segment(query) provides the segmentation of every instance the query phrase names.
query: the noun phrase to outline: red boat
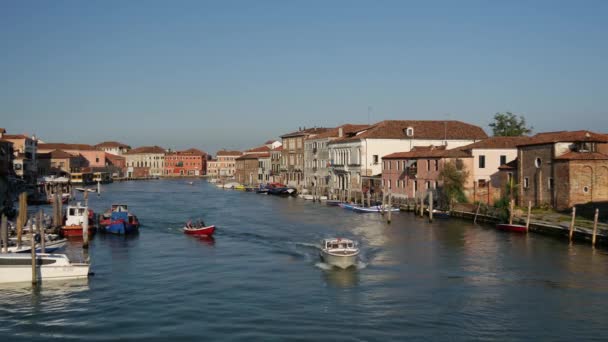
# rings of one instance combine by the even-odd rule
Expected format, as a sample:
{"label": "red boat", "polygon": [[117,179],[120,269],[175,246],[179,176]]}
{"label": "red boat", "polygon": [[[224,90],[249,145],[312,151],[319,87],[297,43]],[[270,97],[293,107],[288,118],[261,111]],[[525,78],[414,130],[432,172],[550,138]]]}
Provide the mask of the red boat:
{"label": "red boat", "polygon": [[95,231],[94,221],[95,215],[93,211],[85,206],[81,206],[79,202],[75,205],[71,205],[67,207],[66,211],[65,224],[62,226],[61,231],[63,236],[83,236],[83,220],[87,219],[88,223],[88,227],[89,235],[92,235]]}
{"label": "red boat", "polygon": [[525,225],[510,224],[506,223],[507,224],[497,224],[497,229],[507,231],[522,233],[525,233],[527,230]]}
{"label": "red boat", "polygon": [[214,233],[215,229],[215,225],[211,225],[213,226],[201,227],[194,227],[190,228],[186,227],[183,228],[184,233],[189,235],[206,236],[212,236]]}

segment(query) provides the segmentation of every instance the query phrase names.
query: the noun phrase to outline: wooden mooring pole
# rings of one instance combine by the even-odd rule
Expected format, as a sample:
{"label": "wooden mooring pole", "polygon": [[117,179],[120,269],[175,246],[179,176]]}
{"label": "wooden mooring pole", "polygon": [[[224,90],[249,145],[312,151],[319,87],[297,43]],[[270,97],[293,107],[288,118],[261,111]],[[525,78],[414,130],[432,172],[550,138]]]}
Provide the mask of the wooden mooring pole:
{"label": "wooden mooring pole", "polygon": [[390,224],[392,219],[392,197],[391,190],[389,190],[387,195],[388,197],[388,206],[387,211],[388,209],[387,216],[387,223]]}
{"label": "wooden mooring pole", "polygon": [[570,225],[569,230],[569,241],[572,241],[573,237],[574,228],[575,222],[576,212],[576,208],[577,207],[573,206],[572,211],[572,216]]}
{"label": "wooden mooring pole", "polygon": [[8,218],[3,213],[1,217],[0,232],[0,240],[2,243],[2,253],[8,253]]}
{"label": "wooden mooring pole", "polygon": [[89,224],[88,213],[86,210],[82,218],[83,241],[83,249],[88,249],[89,245]]}
{"label": "wooden mooring pole", "polygon": [[32,278],[31,280],[34,285],[37,283],[37,279],[36,260],[36,242],[34,236],[34,229],[31,223],[29,224],[28,225],[30,238],[31,250],[31,256],[32,274]]}
{"label": "wooden mooring pole", "polygon": [[474,224],[476,224],[477,218],[479,214],[480,210],[481,202],[478,202],[478,204],[474,218]]}
{"label": "wooden mooring pole", "polygon": [[509,225],[512,225],[513,221],[513,215],[514,205],[514,201],[512,198],[510,201],[509,218]]}
{"label": "wooden mooring pole", "polygon": [[429,191],[429,222],[433,222],[433,190]]}
{"label": "wooden mooring pole", "polygon": [[592,247],[595,247],[596,243],[597,229],[599,213],[599,209],[597,208],[595,209],[594,222],[593,228],[592,243]]}
{"label": "wooden mooring pole", "polygon": [[43,220],[43,211],[41,208],[38,213],[36,226],[37,228],[37,232],[39,235],[41,239],[40,245],[41,253],[46,253],[45,244],[46,244],[45,233],[45,228]]}
{"label": "wooden mooring pole", "polygon": [[424,196],[421,196],[420,201],[420,209],[419,207],[420,212],[419,213],[420,217],[423,217],[424,213]]}
{"label": "wooden mooring pole", "polygon": [[527,216],[526,223],[526,232],[530,231],[529,230],[529,228],[531,213],[531,205],[532,207],[531,201],[529,201],[528,206]]}

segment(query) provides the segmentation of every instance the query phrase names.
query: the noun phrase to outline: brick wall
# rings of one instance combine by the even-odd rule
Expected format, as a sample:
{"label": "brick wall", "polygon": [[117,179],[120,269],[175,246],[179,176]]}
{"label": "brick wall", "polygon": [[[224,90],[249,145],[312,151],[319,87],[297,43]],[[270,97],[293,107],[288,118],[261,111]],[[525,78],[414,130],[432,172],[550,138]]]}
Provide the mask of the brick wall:
{"label": "brick wall", "polygon": [[[520,196],[519,195],[520,206],[527,206],[528,201],[531,201],[533,205],[537,207],[546,204],[553,205],[553,199],[552,190],[548,189],[549,178],[554,178],[552,165],[553,151],[553,147],[551,143],[544,145],[539,145],[525,146],[520,148],[520,167],[521,172],[519,176]],[[524,179],[528,177],[528,187],[524,188]],[[542,162],[538,168],[535,163],[537,158]],[[553,184],[557,184],[557,179]]]}

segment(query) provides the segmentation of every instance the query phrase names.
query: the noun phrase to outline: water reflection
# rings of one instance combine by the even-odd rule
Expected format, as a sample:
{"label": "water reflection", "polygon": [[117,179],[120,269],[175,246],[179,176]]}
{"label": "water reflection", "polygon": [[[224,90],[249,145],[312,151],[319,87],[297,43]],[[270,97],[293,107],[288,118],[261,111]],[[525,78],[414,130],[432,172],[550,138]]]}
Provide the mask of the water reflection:
{"label": "water reflection", "polygon": [[359,285],[360,280],[359,271],[357,268],[352,267],[348,269],[333,268],[322,271],[322,275],[326,283],[330,286],[338,288],[351,288]]}
{"label": "water reflection", "polygon": [[215,244],[215,238],[214,238],[211,236],[202,236],[200,237],[196,237],[201,243],[210,246],[214,246]]}

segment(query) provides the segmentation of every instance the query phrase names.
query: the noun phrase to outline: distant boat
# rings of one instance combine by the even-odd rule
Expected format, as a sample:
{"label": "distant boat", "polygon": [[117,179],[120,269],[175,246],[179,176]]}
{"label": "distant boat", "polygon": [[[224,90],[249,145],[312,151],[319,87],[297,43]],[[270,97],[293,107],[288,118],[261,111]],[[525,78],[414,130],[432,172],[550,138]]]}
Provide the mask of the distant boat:
{"label": "distant boat", "polygon": [[344,269],[357,265],[357,259],[359,252],[359,250],[355,242],[349,239],[339,238],[330,238],[322,240],[321,245],[320,257],[325,263]]}
{"label": "distant boat", "polygon": [[[89,264],[83,263],[71,263],[66,254],[49,254],[45,253],[36,255],[36,265],[38,277],[42,282],[56,280],[87,278],[89,274]],[[0,254],[0,283],[9,283],[28,282],[32,280],[32,260],[30,255],[19,253],[10,253],[8,254]]]}

